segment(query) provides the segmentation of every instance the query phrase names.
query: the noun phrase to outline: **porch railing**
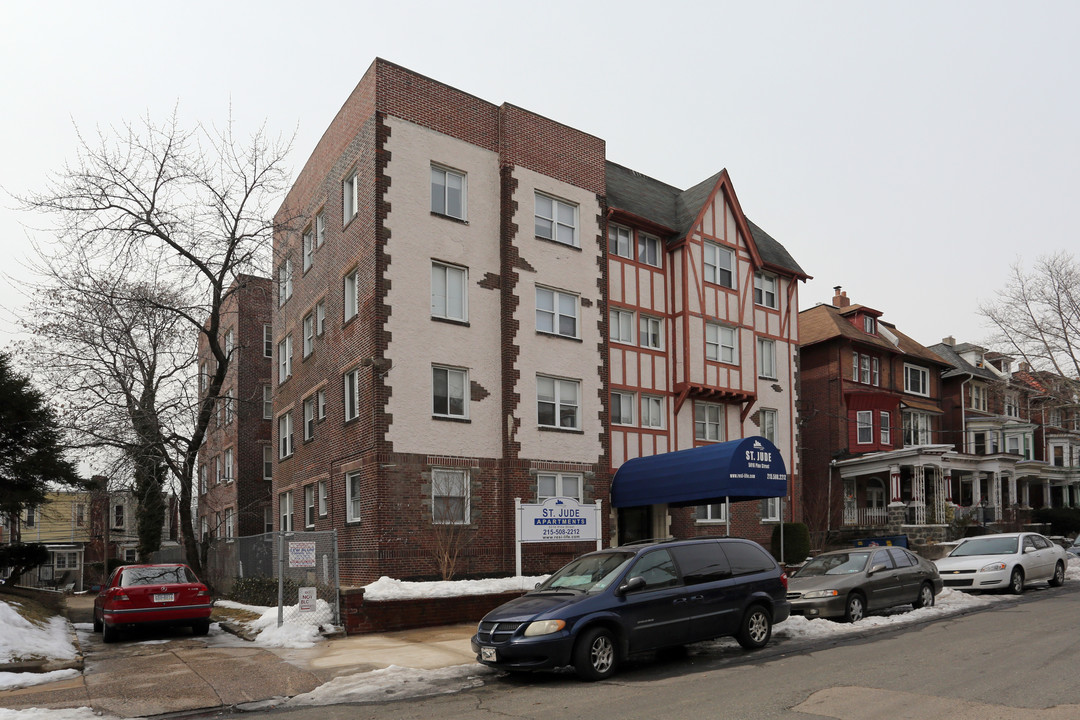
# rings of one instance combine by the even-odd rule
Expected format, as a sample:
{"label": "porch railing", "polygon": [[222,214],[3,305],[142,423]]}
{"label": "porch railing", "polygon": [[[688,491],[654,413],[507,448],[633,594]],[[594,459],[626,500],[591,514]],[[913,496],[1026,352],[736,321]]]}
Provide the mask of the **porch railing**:
{"label": "porch railing", "polygon": [[883,526],[887,525],[888,517],[888,512],[886,508],[874,508],[846,507],[844,513],[844,524],[851,526]]}

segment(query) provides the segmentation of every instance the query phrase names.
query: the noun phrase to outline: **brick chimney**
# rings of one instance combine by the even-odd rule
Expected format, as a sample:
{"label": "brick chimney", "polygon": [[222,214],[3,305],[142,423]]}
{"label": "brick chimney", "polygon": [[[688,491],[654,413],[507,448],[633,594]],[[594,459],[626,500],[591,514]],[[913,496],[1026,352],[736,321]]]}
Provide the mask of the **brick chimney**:
{"label": "brick chimney", "polygon": [[841,292],[841,286],[834,286],[834,297],[832,301],[833,306],[837,308],[842,308],[850,306],[850,301],[845,292]]}
{"label": "brick chimney", "polygon": [[942,344],[946,345],[950,347],[954,347],[956,343],[955,336],[947,336],[942,339]]}

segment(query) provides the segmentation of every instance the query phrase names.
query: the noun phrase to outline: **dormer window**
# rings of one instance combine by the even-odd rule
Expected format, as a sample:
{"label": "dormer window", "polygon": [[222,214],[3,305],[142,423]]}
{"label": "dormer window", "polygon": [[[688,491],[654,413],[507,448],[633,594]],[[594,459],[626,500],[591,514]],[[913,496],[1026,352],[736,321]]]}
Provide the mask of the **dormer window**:
{"label": "dormer window", "polygon": [[863,316],[863,326],[864,332],[872,335],[876,333],[876,322],[874,317],[870,316]]}

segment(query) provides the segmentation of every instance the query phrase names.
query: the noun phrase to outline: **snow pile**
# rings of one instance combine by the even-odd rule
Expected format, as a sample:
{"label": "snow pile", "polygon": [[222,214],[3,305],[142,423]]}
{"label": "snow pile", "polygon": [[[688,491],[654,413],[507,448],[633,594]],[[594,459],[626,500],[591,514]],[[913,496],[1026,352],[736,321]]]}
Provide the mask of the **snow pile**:
{"label": "snow pile", "polygon": [[0,627],[3,631],[0,635],[0,664],[31,660],[74,660],[77,654],[76,649],[72,642],[68,622],[62,617],[54,616],[46,623],[37,623],[24,618],[17,610],[18,603],[14,601],[0,601]]}
{"label": "snow pile", "polygon": [[428,670],[415,669],[392,665],[387,668],[345,676],[339,676],[310,692],[296,696],[285,702],[286,706],[324,705],[351,702],[372,702],[453,693],[483,685],[485,676],[495,675],[496,671],[476,664],[468,664]]}
{"label": "snow pile", "polygon": [[78,677],[82,674],[76,669],[65,669],[42,673],[22,672],[0,672],[0,691],[14,690],[61,680]]}
{"label": "snow pile", "polygon": [[490,594],[531,590],[539,583],[547,579],[548,575],[532,576],[522,576],[477,580],[414,582],[398,580],[384,576],[374,582],[364,586],[364,600],[380,601]]}
{"label": "snow pile", "polygon": [[[333,614],[329,605],[325,600],[317,599],[314,611],[300,612],[299,604],[283,607],[283,624],[278,628],[278,607],[251,606],[224,600],[216,601],[215,606],[244,610],[261,615],[258,619],[243,624],[249,629],[258,633],[254,643],[268,647],[293,648],[306,648],[311,647],[321,640],[320,631],[324,627],[320,620],[331,618]],[[327,630],[333,629],[327,626]]]}
{"label": "snow pile", "polygon": [[[115,716],[98,714],[89,707],[83,707],[78,708],[62,709],[31,708],[15,710],[0,708],[0,720],[119,720]],[[132,718],[128,720],[142,720],[139,718]]]}

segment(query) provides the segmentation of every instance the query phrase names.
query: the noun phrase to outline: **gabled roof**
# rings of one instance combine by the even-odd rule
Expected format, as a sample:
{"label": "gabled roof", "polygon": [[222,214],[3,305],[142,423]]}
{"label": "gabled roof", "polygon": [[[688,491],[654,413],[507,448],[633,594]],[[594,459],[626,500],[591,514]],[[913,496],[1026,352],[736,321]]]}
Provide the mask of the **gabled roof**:
{"label": "gabled roof", "polygon": [[987,368],[980,368],[966,360],[959,354],[958,350],[973,349],[981,349],[980,347],[966,343],[960,344],[954,347],[944,343],[937,343],[929,348],[954,367],[944,373],[942,377],[949,378],[967,374],[992,382],[1002,381],[1001,377]]}
{"label": "gabled roof", "polygon": [[847,316],[860,309],[861,305],[851,305],[841,309],[829,304],[821,304],[799,313],[799,327],[800,345],[804,347],[818,343],[841,338],[873,347],[892,353],[901,354],[920,359],[938,365],[946,367],[950,364],[932,351],[898,330],[893,324],[878,320],[879,325],[885,325],[898,340],[896,345],[877,334],[871,334],[864,332],[847,320]]}
{"label": "gabled roof", "polygon": [[[685,191],[610,161],[606,161],[606,188],[609,207],[623,211],[668,229],[670,234],[668,241],[681,239],[689,233],[706,203],[720,185],[726,182],[730,191],[730,181],[722,170]],[[745,241],[752,244],[762,264],[803,277],[809,277],[781,244],[746,218],[749,234]],[[738,208],[737,198],[733,204]]]}

